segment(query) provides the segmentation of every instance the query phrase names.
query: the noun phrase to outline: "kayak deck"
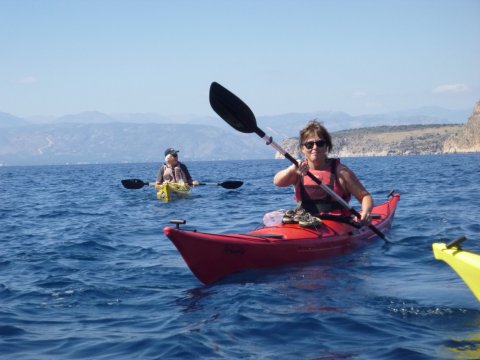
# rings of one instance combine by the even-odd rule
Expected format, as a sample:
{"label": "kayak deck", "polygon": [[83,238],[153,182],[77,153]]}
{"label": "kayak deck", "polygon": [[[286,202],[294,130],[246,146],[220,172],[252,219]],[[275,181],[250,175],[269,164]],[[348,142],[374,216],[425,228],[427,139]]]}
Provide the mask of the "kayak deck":
{"label": "kayak deck", "polygon": [[178,183],[164,183],[157,188],[157,199],[164,202],[168,202],[174,199],[187,196],[191,194],[191,188],[188,184]]}
{"label": "kayak deck", "polygon": [[470,289],[477,299],[480,301],[480,255],[461,249],[455,246],[449,247],[444,243],[433,243],[432,246],[435,259],[442,260],[448,264],[460,277]]}
{"label": "kayak deck", "polygon": [[[169,227],[164,228],[165,235],[171,240],[182,256],[189,268],[198,279],[206,284],[214,282],[230,274],[247,269],[257,269],[275,267],[293,263],[310,261],[343,254],[352,250],[364,242],[377,237],[375,233],[367,227],[357,227],[331,220],[323,220],[321,225],[316,228],[312,227],[304,228],[296,224],[281,224],[274,226],[267,226],[242,234],[212,234]],[[377,206],[373,209],[374,219],[372,223],[381,231],[385,231],[391,226],[396,207],[401,195],[395,194],[386,202]]]}

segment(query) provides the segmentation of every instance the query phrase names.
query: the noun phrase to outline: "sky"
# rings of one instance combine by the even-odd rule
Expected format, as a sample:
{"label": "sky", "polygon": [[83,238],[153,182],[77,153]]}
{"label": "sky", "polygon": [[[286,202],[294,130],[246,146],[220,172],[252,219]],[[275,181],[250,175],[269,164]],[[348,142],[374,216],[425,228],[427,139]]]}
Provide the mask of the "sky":
{"label": "sky", "polygon": [[439,106],[450,109],[471,109],[480,98],[480,0],[164,0],[0,0],[0,111],[21,117],[40,116],[58,116],[86,111],[100,111],[108,114],[127,113],[156,113],[164,115],[214,115],[207,98],[211,81],[219,82],[244,100],[257,116],[274,115],[294,112],[343,111],[353,115],[390,112],[429,106]]}

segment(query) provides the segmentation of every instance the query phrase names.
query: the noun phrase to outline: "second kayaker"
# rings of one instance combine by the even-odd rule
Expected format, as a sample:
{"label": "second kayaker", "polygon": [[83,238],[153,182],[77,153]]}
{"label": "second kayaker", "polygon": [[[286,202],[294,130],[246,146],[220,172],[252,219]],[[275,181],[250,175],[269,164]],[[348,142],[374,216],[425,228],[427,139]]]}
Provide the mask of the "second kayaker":
{"label": "second kayaker", "polygon": [[329,158],[328,154],[332,148],[331,136],[325,127],[315,120],[311,120],[300,132],[299,145],[305,159],[298,162],[298,168],[293,164],[287,168],[280,171],[274,176],[274,185],[282,187],[293,185],[295,189],[295,198],[298,203],[297,210],[285,213],[284,222],[291,220],[305,226],[315,226],[321,221],[315,216],[324,213],[339,215],[351,215],[349,210],[344,207],[310,178],[305,174],[309,171],[348,203],[352,195],[358,200],[362,207],[361,222],[370,223],[373,200],[370,194],[359,180],[353,171],[343,164],[336,158]]}
{"label": "second kayaker", "polygon": [[186,165],[182,163],[178,160],[178,154],[179,150],[176,150],[172,148],[165,149],[165,163],[161,165],[157,175],[156,188],[158,189],[162,183],[167,182],[183,183],[192,186],[197,186],[200,182],[193,180],[190,174]]}

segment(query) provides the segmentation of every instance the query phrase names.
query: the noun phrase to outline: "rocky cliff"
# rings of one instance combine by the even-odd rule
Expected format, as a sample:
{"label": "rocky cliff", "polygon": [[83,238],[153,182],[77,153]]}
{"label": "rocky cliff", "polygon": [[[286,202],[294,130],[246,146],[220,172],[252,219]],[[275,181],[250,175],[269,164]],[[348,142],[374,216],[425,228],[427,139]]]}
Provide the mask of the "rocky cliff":
{"label": "rocky cliff", "polygon": [[[345,157],[362,156],[416,155],[433,154],[439,154],[444,153],[443,148],[444,142],[451,137],[451,134],[457,133],[462,129],[462,125],[407,125],[403,126],[383,126],[371,128],[356,129],[336,132],[331,133],[332,137],[333,147],[331,156]],[[285,140],[281,143],[282,147],[293,156],[297,158],[301,157],[301,153],[299,147],[298,138],[291,138]],[[283,157],[277,153],[276,158]]]}
{"label": "rocky cliff", "polygon": [[475,106],[472,114],[465,125],[446,140],[443,145],[443,152],[448,153],[480,152],[480,101],[478,101]]}

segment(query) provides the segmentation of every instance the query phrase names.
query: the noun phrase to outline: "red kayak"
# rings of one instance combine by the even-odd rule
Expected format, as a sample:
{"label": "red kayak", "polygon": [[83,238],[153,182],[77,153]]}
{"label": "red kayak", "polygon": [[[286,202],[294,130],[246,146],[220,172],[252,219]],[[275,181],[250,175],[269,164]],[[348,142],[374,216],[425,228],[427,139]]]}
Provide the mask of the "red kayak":
{"label": "red kayak", "polygon": [[[178,228],[166,227],[163,232],[172,241],[195,276],[205,284],[209,284],[233,273],[248,269],[257,269],[281,266],[287,264],[310,261],[343,254],[354,249],[366,241],[378,236],[368,227],[360,225],[353,220],[348,225],[345,217],[334,218],[330,215],[330,219],[322,219],[322,223],[315,227],[302,227],[297,224],[282,224],[264,227],[242,234],[214,234],[198,232],[194,230],[185,230]],[[372,214],[372,224],[381,231],[389,229],[393,221],[395,211],[400,195],[394,193],[387,202],[374,207]]]}

